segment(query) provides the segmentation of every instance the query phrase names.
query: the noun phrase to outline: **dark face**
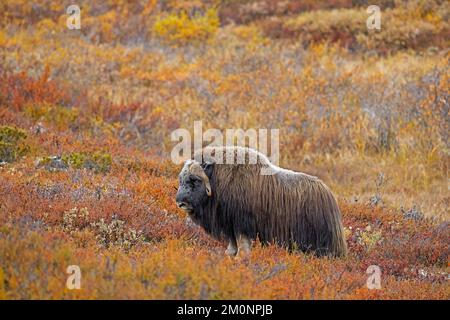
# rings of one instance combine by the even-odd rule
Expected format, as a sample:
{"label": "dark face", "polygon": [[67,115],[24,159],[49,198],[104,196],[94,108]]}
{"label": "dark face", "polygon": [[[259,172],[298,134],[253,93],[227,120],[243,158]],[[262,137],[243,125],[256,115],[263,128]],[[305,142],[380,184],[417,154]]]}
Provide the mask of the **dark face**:
{"label": "dark face", "polygon": [[[187,162],[179,175],[179,186],[178,191],[176,196],[176,200],[177,206],[185,211],[190,214],[198,212],[201,207],[207,202],[209,197],[207,187],[205,181],[205,176],[203,178],[194,172],[191,172],[190,167],[189,169],[190,162]],[[207,165],[202,165],[202,168],[198,167],[198,169],[206,169]],[[210,170],[206,170],[206,171],[205,174]]]}

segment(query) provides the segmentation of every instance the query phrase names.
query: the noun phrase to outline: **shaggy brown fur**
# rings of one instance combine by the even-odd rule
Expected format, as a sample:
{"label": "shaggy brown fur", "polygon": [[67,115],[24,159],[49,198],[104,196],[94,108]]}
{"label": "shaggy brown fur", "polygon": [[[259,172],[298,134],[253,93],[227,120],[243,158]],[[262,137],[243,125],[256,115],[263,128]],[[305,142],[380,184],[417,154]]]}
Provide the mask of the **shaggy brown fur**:
{"label": "shaggy brown fur", "polygon": [[[194,158],[198,163],[215,162],[218,154],[222,153],[224,162],[228,151],[228,163],[232,154],[234,162],[230,164],[214,164],[212,173],[209,179],[211,194],[200,212],[194,213],[194,220],[213,236],[217,238],[224,238],[233,241],[242,235],[252,239],[259,238],[262,243],[275,243],[293,250],[297,249],[306,252],[312,251],[318,255],[345,256],[347,249],[344,237],[340,211],[336,201],[330,190],[320,179],[309,175],[280,168],[271,164],[267,157],[252,149],[236,147],[208,147],[194,154]],[[272,175],[261,175],[261,168],[274,170]],[[249,156],[256,156],[257,163],[251,161]]]}

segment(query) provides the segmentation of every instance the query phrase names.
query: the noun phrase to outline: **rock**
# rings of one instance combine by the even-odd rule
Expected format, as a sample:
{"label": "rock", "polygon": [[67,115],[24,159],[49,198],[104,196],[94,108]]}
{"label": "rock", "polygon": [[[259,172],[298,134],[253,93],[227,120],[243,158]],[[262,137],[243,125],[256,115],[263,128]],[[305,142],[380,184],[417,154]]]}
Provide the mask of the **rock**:
{"label": "rock", "polygon": [[32,132],[36,135],[46,132],[47,130],[43,124],[41,123],[43,122],[39,122],[34,126],[32,128]]}
{"label": "rock", "polygon": [[403,218],[407,220],[409,219],[414,220],[421,220],[424,218],[424,214],[415,206],[412,207],[412,208],[405,212],[404,210],[403,213]]}
{"label": "rock", "polygon": [[62,160],[61,156],[49,156],[51,157],[46,157],[38,161],[38,166],[43,166],[46,170],[51,171],[64,171],[68,169],[69,167],[67,163],[63,160]]}

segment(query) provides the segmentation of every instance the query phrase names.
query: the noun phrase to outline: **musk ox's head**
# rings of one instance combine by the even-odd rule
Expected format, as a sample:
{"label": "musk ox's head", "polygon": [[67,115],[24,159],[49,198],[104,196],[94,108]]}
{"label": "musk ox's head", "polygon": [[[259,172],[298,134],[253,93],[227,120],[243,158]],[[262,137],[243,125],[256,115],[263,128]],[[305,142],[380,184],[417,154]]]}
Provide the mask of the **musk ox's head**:
{"label": "musk ox's head", "polygon": [[214,164],[210,162],[201,163],[194,160],[187,160],[179,175],[179,186],[176,198],[177,206],[190,214],[201,211],[200,208],[204,206],[204,205],[212,195],[210,180]]}

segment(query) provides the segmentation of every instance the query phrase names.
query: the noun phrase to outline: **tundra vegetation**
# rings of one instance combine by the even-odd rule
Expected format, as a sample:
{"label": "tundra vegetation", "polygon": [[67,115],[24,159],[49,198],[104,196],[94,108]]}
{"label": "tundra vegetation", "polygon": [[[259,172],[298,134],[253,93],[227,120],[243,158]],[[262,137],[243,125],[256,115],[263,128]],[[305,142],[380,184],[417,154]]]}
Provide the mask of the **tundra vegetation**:
{"label": "tundra vegetation", "polygon": [[[449,299],[449,248],[450,244],[449,201],[449,1],[378,0],[382,15],[381,31],[365,29],[367,1],[350,0],[316,1],[273,0],[219,1],[94,0],[81,4],[81,30],[69,30],[66,25],[68,1],[40,0],[2,0],[0,10],[0,299],[150,298],[199,299]],[[203,128],[280,128],[280,166],[320,177],[335,193],[340,206],[349,254],[344,258],[319,258],[309,254],[291,254],[276,246],[255,246],[248,260],[223,257],[224,244],[212,239],[190,221],[174,202],[180,166],[170,162],[171,132],[178,128],[191,128],[195,120],[203,120]],[[79,265],[82,277],[80,291],[66,288],[67,266]],[[372,264],[381,267],[381,290],[368,290],[366,269]]]}

